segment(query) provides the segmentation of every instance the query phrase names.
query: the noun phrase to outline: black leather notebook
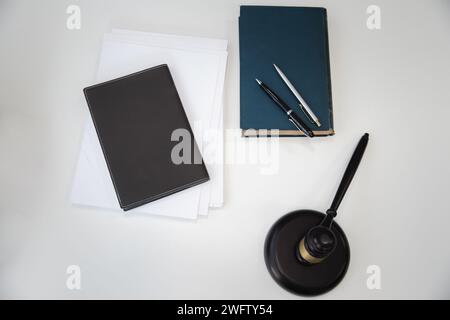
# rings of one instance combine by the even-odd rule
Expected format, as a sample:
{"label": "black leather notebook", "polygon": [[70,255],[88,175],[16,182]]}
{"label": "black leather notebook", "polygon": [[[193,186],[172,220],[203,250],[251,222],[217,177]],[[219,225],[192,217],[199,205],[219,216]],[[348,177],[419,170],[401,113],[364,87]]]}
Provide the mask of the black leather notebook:
{"label": "black leather notebook", "polygon": [[201,157],[191,128],[167,65],[162,65],[120,78],[86,88],[84,92],[97,133],[120,205],[125,211],[169,195],[209,180],[208,173]]}

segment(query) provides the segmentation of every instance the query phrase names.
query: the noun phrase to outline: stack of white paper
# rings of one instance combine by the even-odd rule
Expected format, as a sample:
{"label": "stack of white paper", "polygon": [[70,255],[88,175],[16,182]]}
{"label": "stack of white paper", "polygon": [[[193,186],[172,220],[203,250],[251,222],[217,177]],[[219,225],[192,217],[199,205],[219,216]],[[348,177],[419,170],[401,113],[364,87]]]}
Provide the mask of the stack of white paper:
{"label": "stack of white paper", "polygon": [[[97,82],[103,82],[161,64],[167,64],[170,70],[210,176],[210,181],[131,210],[131,212],[194,219],[208,214],[208,209],[212,207],[221,207],[223,203],[223,91],[227,58],[227,40],[221,40],[141,32],[115,29],[104,37],[97,76]],[[73,186],[71,199],[74,204],[121,210],[113,186],[94,126],[89,116],[85,129]]]}

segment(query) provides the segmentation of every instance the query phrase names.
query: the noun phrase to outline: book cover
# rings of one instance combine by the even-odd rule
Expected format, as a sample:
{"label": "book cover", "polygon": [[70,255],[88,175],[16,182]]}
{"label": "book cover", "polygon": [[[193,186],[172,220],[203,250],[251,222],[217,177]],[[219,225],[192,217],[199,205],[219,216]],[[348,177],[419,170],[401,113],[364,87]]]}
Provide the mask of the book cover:
{"label": "book cover", "polygon": [[[203,161],[195,161],[200,154],[190,125],[167,65],[161,65],[123,77],[89,87],[84,89],[87,102],[118,199],[121,208],[125,211],[172,194],[209,180],[209,176]],[[190,136],[185,138],[189,141],[188,149],[189,161],[178,163],[173,160],[174,147],[180,143],[172,138],[173,131],[182,129]]]}
{"label": "book cover", "polygon": [[[296,129],[286,116],[266,95],[257,85],[255,78],[260,79],[281,96],[303,121],[308,124],[315,134],[325,136],[334,134],[328,38],[327,19],[327,13],[325,8],[304,7],[245,6],[241,6],[239,22],[240,72],[240,125],[244,136],[258,135],[260,129],[280,129],[280,136],[300,136],[304,134]],[[295,97],[274,69],[273,64],[277,64],[286,75],[305,100],[321,122],[320,128],[311,123],[307,117],[301,110]]]}

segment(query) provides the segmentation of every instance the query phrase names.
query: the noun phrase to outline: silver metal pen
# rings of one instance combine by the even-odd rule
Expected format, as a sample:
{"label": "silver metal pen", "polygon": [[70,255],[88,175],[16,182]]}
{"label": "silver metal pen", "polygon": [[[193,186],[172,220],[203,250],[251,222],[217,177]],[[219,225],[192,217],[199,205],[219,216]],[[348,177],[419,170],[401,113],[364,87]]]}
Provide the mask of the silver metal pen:
{"label": "silver metal pen", "polygon": [[311,122],[316,124],[320,128],[321,124],[319,120],[315,114],[313,112],[307,103],[301,96],[300,94],[286,76],[276,64],[273,64],[273,65],[280,76],[285,83],[297,99],[299,101],[299,105],[302,110],[306,115]]}

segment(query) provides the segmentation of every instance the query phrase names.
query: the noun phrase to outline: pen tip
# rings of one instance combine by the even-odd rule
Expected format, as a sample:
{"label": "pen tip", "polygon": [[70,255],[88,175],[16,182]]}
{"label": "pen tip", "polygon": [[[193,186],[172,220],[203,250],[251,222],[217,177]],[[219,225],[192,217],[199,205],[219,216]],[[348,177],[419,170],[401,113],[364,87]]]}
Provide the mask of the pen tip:
{"label": "pen tip", "polygon": [[260,79],[255,78],[256,82],[259,84],[263,83],[259,80]]}

